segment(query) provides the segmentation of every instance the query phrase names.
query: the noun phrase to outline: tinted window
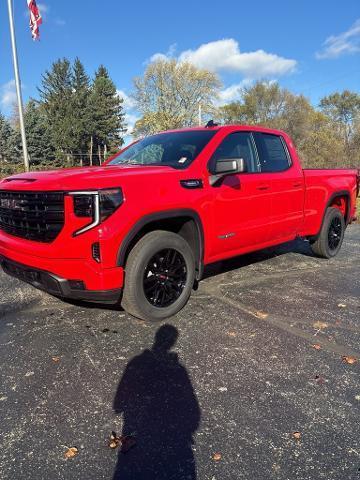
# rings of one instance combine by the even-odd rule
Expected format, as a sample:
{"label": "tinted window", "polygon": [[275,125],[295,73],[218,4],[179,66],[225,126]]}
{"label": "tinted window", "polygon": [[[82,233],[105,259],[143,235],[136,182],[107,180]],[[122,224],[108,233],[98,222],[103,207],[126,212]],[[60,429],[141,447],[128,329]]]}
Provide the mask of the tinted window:
{"label": "tinted window", "polygon": [[251,134],[247,132],[237,132],[231,134],[225,138],[218,148],[216,150],[211,160],[212,167],[219,158],[243,158],[246,164],[248,172],[254,172],[258,171],[257,165],[257,161],[251,136]]}
{"label": "tinted window", "polygon": [[172,132],[159,134],[147,137],[132,145],[109,162],[109,165],[120,165],[124,164],[145,165],[168,165],[177,168],[186,168],[198,155],[215,134],[217,130],[199,130],[197,131],[192,131]]}
{"label": "tinted window", "polygon": [[280,136],[264,133],[254,132],[254,136],[257,148],[262,172],[276,172],[288,169],[290,164],[289,159],[282,140]]}

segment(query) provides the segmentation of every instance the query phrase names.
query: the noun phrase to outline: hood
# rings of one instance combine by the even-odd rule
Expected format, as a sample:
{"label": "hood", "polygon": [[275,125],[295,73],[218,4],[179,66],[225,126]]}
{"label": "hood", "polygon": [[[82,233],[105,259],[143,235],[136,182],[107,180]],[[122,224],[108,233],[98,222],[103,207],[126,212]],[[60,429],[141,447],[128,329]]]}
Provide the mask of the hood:
{"label": "hood", "polygon": [[158,175],[164,173],[169,173],[174,171],[171,167],[165,166],[151,166],[118,165],[114,166],[86,167],[55,170],[17,174],[0,181],[0,189],[13,190],[24,190],[41,191],[45,190],[60,191],[64,191],[105,188],[120,186],[122,181],[129,177],[143,175]]}

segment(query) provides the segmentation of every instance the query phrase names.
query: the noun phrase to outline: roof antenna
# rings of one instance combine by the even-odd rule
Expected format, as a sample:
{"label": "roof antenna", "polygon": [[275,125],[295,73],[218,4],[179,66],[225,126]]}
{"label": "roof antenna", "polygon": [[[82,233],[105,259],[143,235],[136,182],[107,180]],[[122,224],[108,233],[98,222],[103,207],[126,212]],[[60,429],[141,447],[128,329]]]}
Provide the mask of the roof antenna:
{"label": "roof antenna", "polygon": [[208,121],[205,127],[206,128],[212,128],[218,126],[218,125],[216,122],[215,124],[213,120],[209,120],[211,121]]}

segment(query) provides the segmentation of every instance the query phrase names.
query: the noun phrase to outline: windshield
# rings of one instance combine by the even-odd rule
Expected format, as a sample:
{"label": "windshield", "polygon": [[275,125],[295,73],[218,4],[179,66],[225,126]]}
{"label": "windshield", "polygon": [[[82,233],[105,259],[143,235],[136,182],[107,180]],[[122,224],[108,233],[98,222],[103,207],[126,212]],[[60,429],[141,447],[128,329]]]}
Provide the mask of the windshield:
{"label": "windshield", "polygon": [[217,130],[194,130],[192,131],[187,131],[163,133],[147,137],[132,145],[121,153],[108,163],[108,165],[122,165],[126,164],[137,165],[161,165],[170,166],[176,168],[186,168],[199,154],[205,146],[215,134]]}

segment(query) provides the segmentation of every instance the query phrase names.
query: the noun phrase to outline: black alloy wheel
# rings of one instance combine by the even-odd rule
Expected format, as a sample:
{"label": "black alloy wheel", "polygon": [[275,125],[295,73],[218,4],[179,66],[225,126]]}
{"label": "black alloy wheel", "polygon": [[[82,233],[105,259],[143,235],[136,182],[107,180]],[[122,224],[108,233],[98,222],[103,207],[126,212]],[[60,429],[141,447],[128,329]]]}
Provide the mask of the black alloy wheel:
{"label": "black alloy wheel", "polygon": [[178,313],[187,303],[194,285],[196,268],[194,253],[188,242],[180,235],[169,231],[157,230],[145,234],[130,251],[125,268],[125,278],[122,305],[127,312],[140,319],[151,321],[160,321]]}
{"label": "black alloy wheel", "polygon": [[173,304],[181,295],[185,287],[187,278],[187,271],[185,259],[180,252],[172,248],[168,248],[157,252],[150,260],[147,265],[144,273],[143,286],[145,295],[150,304],[156,307],[161,308],[167,307]]}
{"label": "black alloy wheel", "polygon": [[337,255],[340,250],[343,240],[346,226],[344,216],[338,208],[330,207],[326,210],[321,229],[315,239],[310,239],[311,247],[316,256],[329,259]]}

